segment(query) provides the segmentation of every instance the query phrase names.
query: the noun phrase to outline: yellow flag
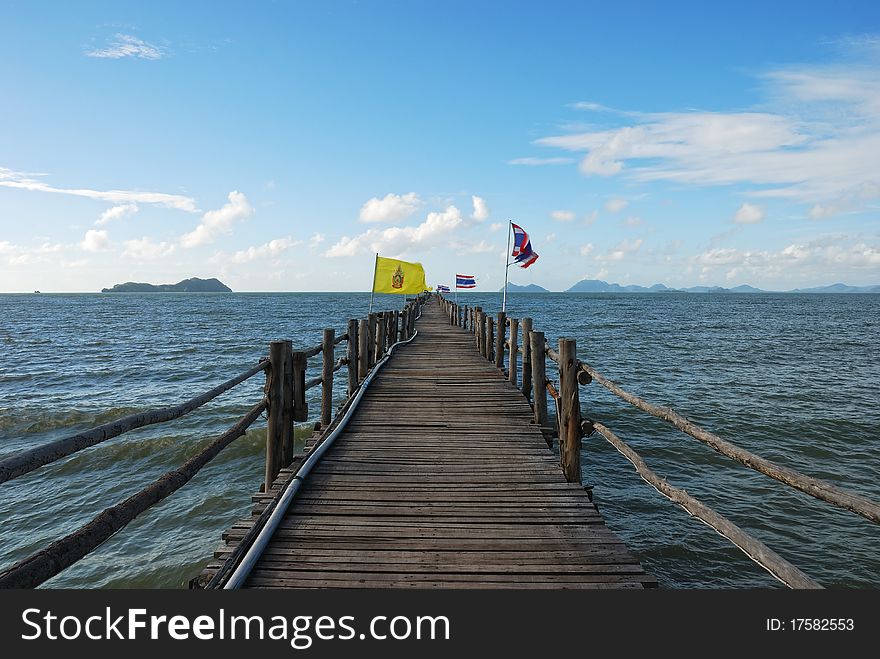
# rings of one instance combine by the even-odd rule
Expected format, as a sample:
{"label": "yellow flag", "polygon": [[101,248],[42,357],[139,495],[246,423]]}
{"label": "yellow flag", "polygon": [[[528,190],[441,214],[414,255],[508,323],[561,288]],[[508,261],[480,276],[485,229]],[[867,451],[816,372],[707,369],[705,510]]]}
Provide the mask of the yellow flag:
{"label": "yellow flag", "polygon": [[373,287],[373,292],[379,293],[402,294],[418,294],[427,289],[423,266],[419,263],[414,263],[377,256]]}

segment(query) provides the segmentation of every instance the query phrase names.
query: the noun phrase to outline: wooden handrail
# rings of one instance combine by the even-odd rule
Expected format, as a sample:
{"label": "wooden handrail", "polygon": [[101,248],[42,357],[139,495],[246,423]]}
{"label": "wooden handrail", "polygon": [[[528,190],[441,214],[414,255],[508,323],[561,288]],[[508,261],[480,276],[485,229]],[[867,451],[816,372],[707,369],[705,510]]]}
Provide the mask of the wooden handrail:
{"label": "wooden handrail", "polygon": [[664,496],[684,508],[687,512],[712,528],[739,548],[755,562],[785,584],[794,589],[821,589],[822,586],[793,565],[774,552],[761,542],[698,500],[688,494],[685,490],[672,486],[664,479],[659,478],[648,466],[640,456],[604,425],[594,421],[593,426],[608,442],[633,464],[639,476]]}
{"label": "wooden handrail", "polygon": [[0,573],[0,588],[34,588],[80,559],[104,542],[143,512],[185,485],[198,471],[234,440],[243,435],[248,427],[266,410],[267,402],[263,400],[252,408],[241,420],[180,467],[167,472],[147,487],[118,504],[105,510],[79,529],[15,564]]}
{"label": "wooden handrail", "polygon": [[856,513],[875,523],[880,523],[880,506],[866,498],[843,490],[823,480],[805,475],[793,469],[779,465],[731,443],[693,423],[671,408],[654,405],[624,390],[616,384],[604,377],[588,364],[580,362],[578,367],[587,373],[597,382],[616,395],[637,408],[667,422],[722,454],[735,460],[746,466],[816,498]]}
{"label": "wooden handrail", "polygon": [[194,398],[175,406],[154,409],[125,416],[83,432],[45,444],[41,446],[16,453],[0,461],[0,483],[11,480],[57,460],[135,429],[175,419],[185,415],[201,406],[268,367],[268,361],[262,361],[243,373]]}

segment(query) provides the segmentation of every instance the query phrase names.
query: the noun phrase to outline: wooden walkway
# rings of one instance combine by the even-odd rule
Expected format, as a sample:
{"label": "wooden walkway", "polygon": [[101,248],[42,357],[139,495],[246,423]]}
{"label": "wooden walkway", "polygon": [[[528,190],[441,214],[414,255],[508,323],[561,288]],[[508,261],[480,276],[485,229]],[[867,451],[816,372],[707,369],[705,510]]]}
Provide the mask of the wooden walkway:
{"label": "wooden walkway", "polygon": [[[529,404],[494,366],[479,356],[471,333],[450,325],[434,300],[425,307],[417,326],[419,334],[410,344],[399,347],[366,394],[345,431],[310,474],[246,585],[259,588],[392,587],[443,588],[639,588],[656,585],[635,557],[607,527],[581,486],[564,481],[558,462],[534,424]],[[225,544],[199,580],[207,580],[248,529],[250,520],[242,520],[224,535]],[[276,491],[298,466],[298,462],[280,474]],[[270,495],[257,495],[256,517]]]}

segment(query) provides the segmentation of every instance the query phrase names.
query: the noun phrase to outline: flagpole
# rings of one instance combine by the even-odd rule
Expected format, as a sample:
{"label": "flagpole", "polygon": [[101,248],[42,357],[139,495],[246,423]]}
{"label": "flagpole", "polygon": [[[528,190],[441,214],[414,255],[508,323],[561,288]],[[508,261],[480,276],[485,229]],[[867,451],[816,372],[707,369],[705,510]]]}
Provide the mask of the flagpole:
{"label": "flagpole", "polygon": [[372,313],[372,309],[375,289],[376,282],[378,259],[379,255],[377,252],[374,263],[374,274],[373,281],[371,289],[371,293],[370,304],[368,313]]}
{"label": "flagpole", "polygon": [[457,273],[455,277],[455,283],[454,302],[457,306],[457,292],[458,288],[457,281]]}
{"label": "flagpole", "polygon": [[506,312],[506,303],[508,279],[508,272],[510,263],[508,261],[510,250],[510,237],[512,229],[512,221],[509,220],[509,225],[507,237],[507,249],[505,253],[505,271],[503,295],[502,312]]}

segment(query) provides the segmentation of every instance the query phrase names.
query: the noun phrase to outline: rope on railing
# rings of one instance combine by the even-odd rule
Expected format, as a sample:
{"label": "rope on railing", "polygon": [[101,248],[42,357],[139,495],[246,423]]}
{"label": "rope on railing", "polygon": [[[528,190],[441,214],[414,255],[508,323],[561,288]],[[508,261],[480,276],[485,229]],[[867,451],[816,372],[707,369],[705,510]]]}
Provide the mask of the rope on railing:
{"label": "rope on railing", "polygon": [[706,430],[691,422],[671,408],[653,405],[626,391],[603,376],[587,364],[580,362],[579,367],[605,388],[632,405],[670,424],[698,440],[708,445],[716,451],[739,462],[744,465],[814,497],[858,514],[875,523],[880,523],[880,506],[865,497],[847,492],[823,480],[805,475],[795,470],[775,463],[739,447]]}
{"label": "rope on railing", "polygon": [[608,428],[602,424],[594,421],[592,425],[612,446],[632,463],[640,477],[662,495],[680,506],[690,514],[713,529],[740,549],[752,560],[781,582],[793,589],[822,589],[821,585],[752,536],[747,533],[730,521],[690,495],[683,489],[671,485],[664,479],[657,476],[637,453]]}
{"label": "rope on railing", "polygon": [[256,374],[268,368],[269,361],[261,361],[243,373],[200,395],[176,406],[159,408],[125,416],[83,432],[14,454],[0,461],[0,483],[11,480],[52,462],[81,450],[95,445],[129,431],[146,426],[164,422],[178,418],[194,410]]}
{"label": "rope on railing", "polygon": [[0,572],[0,588],[34,588],[81,559],[123,528],[140,514],[182,487],[204,466],[234,440],[245,434],[246,429],[266,410],[267,405],[265,399],[255,406],[231,428],[221,435],[180,467],[166,473],[147,487],[118,504],[106,509],[81,528]]}

